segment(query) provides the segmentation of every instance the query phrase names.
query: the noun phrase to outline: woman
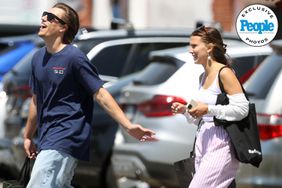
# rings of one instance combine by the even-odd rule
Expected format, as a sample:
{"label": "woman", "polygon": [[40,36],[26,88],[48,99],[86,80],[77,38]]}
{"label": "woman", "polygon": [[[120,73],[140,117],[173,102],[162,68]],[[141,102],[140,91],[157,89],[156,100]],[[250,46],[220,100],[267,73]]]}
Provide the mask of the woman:
{"label": "woman", "polygon": [[[171,108],[174,113],[183,113],[189,122],[197,123],[201,119],[203,120],[199,126],[195,148],[195,166],[196,172],[190,184],[189,188],[225,188],[235,186],[235,178],[239,163],[234,154],[228,134],[222,126],[215,126],[213,119],[214,116],[219,119],[223,119],[231,121],[237,121],[242,119],[248,115],[248,102],[242,90],[241,86],[232,69],[228,68],[229,64],[225,54],[226,50],[226,46],[223,42],[221,35],[217,29],[203,26],[193,32],[190,39],[190,52],[194,59],[195,63],[203,66],[205,70],[200,79],[200,85],[196,100],[197,105],[189,110],[185,105],[178,103],[173,103]],[[218,74],[220,69],[225,66],[228,66],[222,69],[219,76],[229,99],[229,105],[216,105],[217,95],[221,93],[218,82]]]}

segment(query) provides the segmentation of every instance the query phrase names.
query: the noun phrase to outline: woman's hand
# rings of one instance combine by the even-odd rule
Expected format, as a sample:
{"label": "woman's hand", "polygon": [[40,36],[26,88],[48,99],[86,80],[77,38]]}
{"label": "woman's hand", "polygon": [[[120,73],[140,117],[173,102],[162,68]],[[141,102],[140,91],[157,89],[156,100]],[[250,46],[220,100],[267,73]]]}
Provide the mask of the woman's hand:
{"label": "woman's hand", "polygon": [[180,114],[178,113],[184,114],[185,113],[187,109],[186,105],[176,102],[175,102],[171,105],[171,109],[174,115],[175,114]]}
{"label": "woman's hand", "polygon": [[199,118],[206,114],[207,114],[208,110],[208,105],[201,102],[197,101],[197,105],[191,109],[189,110],[188,111],[189,114],[196,119],[197,118]]}

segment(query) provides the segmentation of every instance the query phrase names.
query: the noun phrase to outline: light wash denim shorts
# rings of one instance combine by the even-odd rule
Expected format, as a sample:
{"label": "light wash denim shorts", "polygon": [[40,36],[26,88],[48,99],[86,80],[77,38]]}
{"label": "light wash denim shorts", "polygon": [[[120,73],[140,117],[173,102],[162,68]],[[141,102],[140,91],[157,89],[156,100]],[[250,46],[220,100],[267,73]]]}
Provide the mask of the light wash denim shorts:
{"label": "light wash denim shorts", "polygon": [[68,188],[72,187],[71,183],[74,173],[74,171],[77,165],[77,159],[76,159],[68,154],[64,153],[60,151],[52,150],[42,150],[37,156],[32,171],[30,180],[28,184],[27,188]]}

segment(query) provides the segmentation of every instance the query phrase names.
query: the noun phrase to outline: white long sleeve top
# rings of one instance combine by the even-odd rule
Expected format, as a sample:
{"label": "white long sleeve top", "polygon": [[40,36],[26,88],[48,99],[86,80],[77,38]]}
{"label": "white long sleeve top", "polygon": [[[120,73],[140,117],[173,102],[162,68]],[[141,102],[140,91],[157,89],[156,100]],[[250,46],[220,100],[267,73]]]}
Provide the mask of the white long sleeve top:
{"label": "white long sleeve top", "polygon": [[[242,119],[248,115],[249,107],[249,102],[246,98],[244,94],[245,93],[239,93],[231,95],[226,95],[229,99],[229,104],[227,105],[216,105],[217,95],[221,93],[221,91],[217,84],[218,80],[218,79],[217,75],[216,78],[210,87],[207,89],[200,87],[197,97],[196,101],[200,101],[208,105],[208,113],[206,114],[202,117],[204,121],[209,121],[209,122],[213,121],[213,119],[214,115],[217,119],[221,119],[231,121],[238,121]],[[197,124],[198,120],[193,118],[188,112],[185,112],[184,114],[188,122],[191,123]]]}

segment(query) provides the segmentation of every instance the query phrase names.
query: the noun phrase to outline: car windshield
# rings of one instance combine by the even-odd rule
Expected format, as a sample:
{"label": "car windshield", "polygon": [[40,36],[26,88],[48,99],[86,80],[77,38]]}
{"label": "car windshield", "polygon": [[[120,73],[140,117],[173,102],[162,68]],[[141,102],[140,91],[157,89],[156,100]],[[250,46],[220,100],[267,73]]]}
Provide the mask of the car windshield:
{"label": "car windshield", "polygon": [[244,85],[246,91],[250,96],[259,99],[265,99],[271,87],[282,68],[282,56],[274,55],[272,55],[265,59],[265,60],[259,67],[252,76]]}

